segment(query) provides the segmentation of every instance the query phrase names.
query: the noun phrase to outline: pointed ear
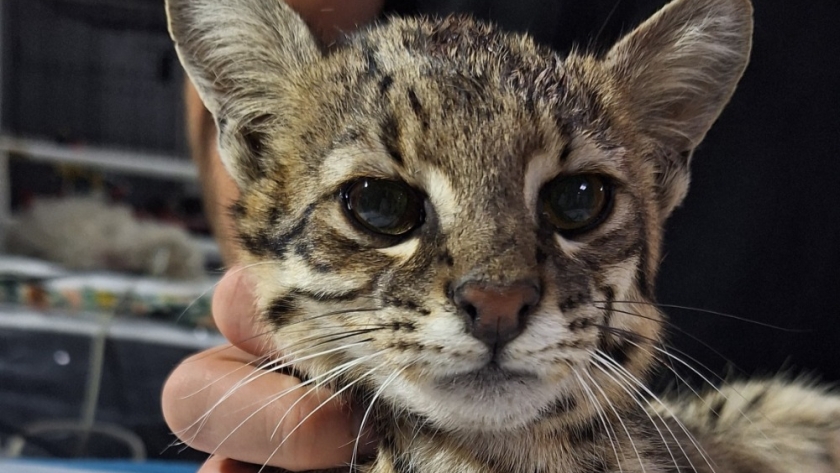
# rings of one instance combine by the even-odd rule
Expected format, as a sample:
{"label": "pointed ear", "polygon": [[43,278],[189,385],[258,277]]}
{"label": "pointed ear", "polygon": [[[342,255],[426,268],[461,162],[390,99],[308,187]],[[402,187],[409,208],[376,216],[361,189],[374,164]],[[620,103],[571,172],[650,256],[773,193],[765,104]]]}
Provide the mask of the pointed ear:
{"label": "pointed ear", "polygon": [[277,109],[285,78],[289,72],[318,59],[321,55],[319,46],[303,20],[281,0],[166,0],[170,35],[174,41],[179,58],[205,105],[214,116],[220,131],[219,141],[222,158],[228,170],[241,187],[265,170],[259,156],[265,130],[281,110]]}
{"label": "pointed ear", "polygon": [[614,46],[605,58],[605,63],[615,80],[634,119],[666,150],[668,162],[662,164],[663,209],[668,213],[681,201],[687,189],[689,157],[696,146],[700,143],[731,97],[749,59],[752,33],[752,8],[749,0],[677,0],[670,3]]}

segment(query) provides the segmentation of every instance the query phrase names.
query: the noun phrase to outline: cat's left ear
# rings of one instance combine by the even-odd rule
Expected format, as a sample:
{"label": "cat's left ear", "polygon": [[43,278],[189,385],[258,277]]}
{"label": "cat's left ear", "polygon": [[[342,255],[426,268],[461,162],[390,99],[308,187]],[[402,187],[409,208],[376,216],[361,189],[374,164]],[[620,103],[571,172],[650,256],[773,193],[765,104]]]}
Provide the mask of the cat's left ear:
{"label": "cat's left ear", "polygon": [[220,131],[219,141],[222,160],[240,187],[245,186],[262,172],[260,168],[271,164],[262,161],[258,155],[261,148],[260,139],[264,130],[284,112],[277,106],[290,73],[322,57],[321,49],[304,21],[282,0],[166,0],[169,30],[181,62],[206,106],[215,117]]}
{"label": "cat's left ear", "polygon": [[689,157],[696,146],[700,143],[731,97],[749,59],[752,34],[752,8],[749,0],[675,0],[625,37],[609,51],[604,61],[632,118],[653,138],[658,141],[667,155],[661,164],[662,210],[667,214],[682,200],[687,190]]}

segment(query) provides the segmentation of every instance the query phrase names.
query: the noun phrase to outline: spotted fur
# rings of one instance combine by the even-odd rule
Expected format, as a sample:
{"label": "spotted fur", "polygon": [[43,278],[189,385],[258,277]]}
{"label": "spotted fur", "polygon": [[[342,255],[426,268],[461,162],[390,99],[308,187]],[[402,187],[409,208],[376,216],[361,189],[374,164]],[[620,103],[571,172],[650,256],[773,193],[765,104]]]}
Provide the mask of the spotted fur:
{"label": "spotted fur", "polygon": [[[826,392],[773,382],[727,387],[719,394],[659,404],[643,382],[661,357],[663,317],[652,300],[665,220],[686,194],[690,156],[729,99],[748,61],[753,14],[748,0],[675,0],[601,56],[576,51],[564,57],[520,36],[465,17],[393,19],[357,33],[330,48],[317,43],[299,17],[278,0],[168,0],[170,27],[181,60],[218,123],[221,156],[243,194],[234,209],[245,260],[258,283],[257,294],[279,352],[307,379],[327,384],[342,396],[369,408],[365,418],[383,438],[375,459],[355,466],[364,473],[495,472],[697,472],[740,473],[814,471],[831,465],[831,433],[837,431],[836,398]],[[464,280],[500,287],[521,280],[539,281],[542,296],[520,335],[496,353],[470,335],[451,296],[453,283]],[[349,218],[340,195],[347,183],[359,178],[393,179],[409,184],[425,197],[425,222],[399,242],[365,232]],[[614,202],[603,224],[575,238],[563,237],[546,224],[539,205],[539,191],[557,175],[599,173],[615,182]],[[815,400],[814,411],[792,409],[807,398]],[[791,445],[785,440],[800,433],[810,440]]]}

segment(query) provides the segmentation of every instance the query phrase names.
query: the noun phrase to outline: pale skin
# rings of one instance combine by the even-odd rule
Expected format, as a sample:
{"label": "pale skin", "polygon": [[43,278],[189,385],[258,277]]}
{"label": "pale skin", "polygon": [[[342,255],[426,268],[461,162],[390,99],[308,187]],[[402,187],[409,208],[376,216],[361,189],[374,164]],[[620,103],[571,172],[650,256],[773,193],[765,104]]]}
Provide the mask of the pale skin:
{"label": "pale skin", "polygon": [[[265,332],[257,317],[248,275],[237,267],[237,248],[232,224],[227,208],[238,196],[238,190],[221,163],[216,146],[216,129],[212,118],[202,104],[192,85],[188,83],[184,94],[191,154],[198,168],[202,183],[205,208],[226,265],[230,268],[215,290],[212,307],[213,318],[221,332],[230,342],[226,345],[202,352],[183,361],[168,378],[162,394],[162,407],[167,424],[187,445],[214,455],[200,468],[200,473],[236,473],[257,471],[261,465],[275,466],[294,471],[331,468],[351,462],[359,421],[349,407],[338,402],[332,402],[315,410],[327,396],[303,396],[304,390],[295,391],[266,405],[267,399],[300,382],[297,378],[272,372],[263,375],[225,397],[238,382],[258,372],[259,361],[271,350]],[[325,45],[331,44],[336,37],[370,21],[381,12],[383,0],[284,0],[303,17]],[[373,447],[368,437],[363,436],[362,453],[369,453]],[[199,430],[193,424],[208,412],[212,412]],[[263,409],[246,421],[248,417],[265,404]],[[298,423],[299,428],[289,435]]]}

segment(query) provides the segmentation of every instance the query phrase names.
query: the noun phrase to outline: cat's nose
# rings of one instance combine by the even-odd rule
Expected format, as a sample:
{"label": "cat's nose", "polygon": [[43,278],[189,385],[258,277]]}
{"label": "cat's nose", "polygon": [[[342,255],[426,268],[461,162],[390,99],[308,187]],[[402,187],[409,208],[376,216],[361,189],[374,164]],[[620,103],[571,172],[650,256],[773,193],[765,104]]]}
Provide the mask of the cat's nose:
{"label": "cat's nose", "polygon": [[454,291],[452,299],[465,319],[468,329],[473,336],[496,351],[519,335],[523,331],[526,319],[538,304],[541,296],[539,284],[531,281],[521,281],[505,285],[488,285],[475,282],[469,282],[462,284]]}

